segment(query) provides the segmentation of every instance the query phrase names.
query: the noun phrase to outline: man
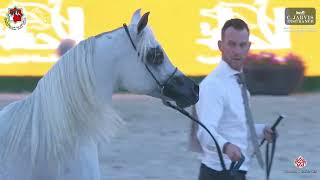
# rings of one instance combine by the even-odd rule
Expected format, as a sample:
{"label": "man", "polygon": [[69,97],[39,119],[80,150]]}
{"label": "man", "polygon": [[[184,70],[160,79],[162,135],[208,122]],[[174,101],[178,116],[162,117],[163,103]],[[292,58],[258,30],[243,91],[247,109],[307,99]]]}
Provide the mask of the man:
{"label": "man", "polygon": [[[272,142],[273,131],[268,127],[262,124],[253,124],[251,127],[252,132],[255,132],[256,134],[250,132],[248,117],[248,110],[245,106],[244,96],[243,92],[248,93],[242,89],[241,82],[239,85],[244,60],[250,48],[249,35],[249,30],[247,25],[242,19],[230,19],[224,25],[221,32],[221,40],[218,41],[218,47],[222,54],[222,58],[221,62],[214,71],[203,80],[200,85],[199,101],[196,105],[197,115],[200,121],[206,125],[216,139],[223,152],[223,158],[228,169],[232,162],[240,160],[242,154],[246,159],[240,168],[238,175],[244,180],[249,164],[252,155],[255,147],[250,138],[255,137],[260,139],[265,138],[268,142]],[[203,157],[199,175],[199,180],[220,180],[224,179],[221,175],[222,168],[219,159],[216,147],[213,141],[209,135],[203,128],[199,127],[197,132],[197,136],[203,153]]]}

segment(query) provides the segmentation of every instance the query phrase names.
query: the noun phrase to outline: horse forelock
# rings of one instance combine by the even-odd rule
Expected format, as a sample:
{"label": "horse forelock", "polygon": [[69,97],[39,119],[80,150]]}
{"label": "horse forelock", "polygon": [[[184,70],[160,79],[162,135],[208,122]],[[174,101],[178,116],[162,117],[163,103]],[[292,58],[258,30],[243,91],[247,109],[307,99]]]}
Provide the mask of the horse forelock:
{"label": "horse forelock", "polygon": [[137,48],[141,56],[141,58],[142,62],[146,63],[146,57],[147,53],[150,48],[154,48],[160,46],[161,46],[156,39],[151,29],[147,26],[143,31],[141,35],[141,37],[139,37],[139,39],[138,43]]}

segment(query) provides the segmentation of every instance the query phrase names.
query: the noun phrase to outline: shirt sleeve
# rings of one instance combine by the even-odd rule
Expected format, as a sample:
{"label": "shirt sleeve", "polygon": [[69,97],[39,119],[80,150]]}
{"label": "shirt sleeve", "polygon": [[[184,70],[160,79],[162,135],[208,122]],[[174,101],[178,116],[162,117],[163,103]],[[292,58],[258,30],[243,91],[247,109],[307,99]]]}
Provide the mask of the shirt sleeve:
{"label": "shirt sleeve", "polygon": [[[223,102],[223,95],[219,92],[218,87],[220,86],[215,86],[213,82],[212,84],[200,84],[199,100],[196,106],[197,114],[199,119],[209,130],[217,141],[222,151],[224,143],[229,142],[217,132],[217,128],[222,116],[224,103]],[[203,128],[199,126],[198,132],[197,133],[197,137],[203,149],[211,151],[217,151],[216,146],[213,140],[207,131]]]}

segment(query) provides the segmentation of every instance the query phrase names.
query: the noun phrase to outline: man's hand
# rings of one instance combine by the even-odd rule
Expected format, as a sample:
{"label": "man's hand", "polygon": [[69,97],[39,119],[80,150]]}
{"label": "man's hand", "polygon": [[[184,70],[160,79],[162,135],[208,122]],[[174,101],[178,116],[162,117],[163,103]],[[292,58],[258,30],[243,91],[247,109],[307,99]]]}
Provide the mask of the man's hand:
{"label": "man's hand", "polygon": [[266,128],[265,126],[263,133],[264,131],[264,138],[269,142],[267,143],[272,143],[273,141],[273,136],[276,136],[277,138],[278,134],[276,130],[275,133],[268,125]]}
{"label": "man's hand", "polygon": [[228,155],[228,156],[233,162],[238,161],[241,159],[241,151],[239,147],[235,145],[230,143],[226,143],[223,148],[223,152]]}

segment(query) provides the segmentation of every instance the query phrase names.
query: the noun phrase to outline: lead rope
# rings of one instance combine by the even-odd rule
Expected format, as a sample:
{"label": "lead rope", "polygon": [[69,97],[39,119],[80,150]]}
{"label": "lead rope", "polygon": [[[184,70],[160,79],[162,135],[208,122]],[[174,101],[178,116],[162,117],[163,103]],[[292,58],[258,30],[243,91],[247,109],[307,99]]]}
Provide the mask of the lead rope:
{"label": "lead rope", "polygon": [[[271,169],[274,157],[276,145],[276,142],[277,138],[275,134],[273,137],[273,142],[271,148],[271,154],[269,153],[270,149],[270,143],[267,143],[266,146],[266,151],[265,155],[266,161],[266,180],[269,180],[270,175],[271,171]],[[276,129],[277,126],[284,117],[283,115],[280,115],[276,121],[272,126],[271,128],[275,133]],[[260,147],[264,144],[265,140],[266,139],[263,139],[260,144]]]}
{"label": "lead rope", "polygon": [[[220,162],[223,170],[225,171],[226,169],[225,163],[223,157],[220,146],[219,145],[216,140],[206,126],[194,117],[189,114],[188,112],[181,108],[177,106],[172,105],[172,103],[161,98],[164,105],[165,105],[179,111],[181,113],[190,118],[190,119],[198,124],[207,131],[210,136],[214,141],[216,146],[219,157]],[[271,151],[271,155],[269,157],[269,144],[271,143],[267,143],[266,148],[266,179],[269,180],[272,164],[275,152],[276,144],[276,136],[273,136],[273,143]],[[232,162],[230,168],[230,174],[231,176],[235,176],[237,170],[238,170],[245,160],[245,158],[241,153],[241,159],[237,162]],[[280,115],[276,121],[271,128],[275,133],[275,131],[277,126],[284,117],[285,116]],[[265,141],[265,139],[263,139],[260,144],[260,148],[262,146]]]}

